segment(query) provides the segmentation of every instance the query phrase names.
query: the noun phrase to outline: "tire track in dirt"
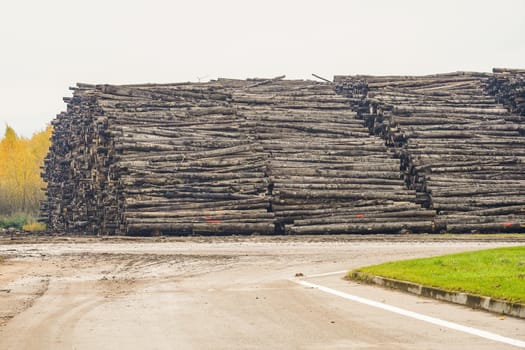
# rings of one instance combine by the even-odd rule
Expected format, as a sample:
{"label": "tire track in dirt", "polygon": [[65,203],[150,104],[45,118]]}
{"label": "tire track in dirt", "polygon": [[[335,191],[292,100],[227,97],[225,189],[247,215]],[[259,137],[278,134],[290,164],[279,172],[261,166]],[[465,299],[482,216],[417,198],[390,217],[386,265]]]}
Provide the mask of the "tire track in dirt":
{"label": "tire track in dirt", "polygon": [[[287,281],[297,273],[312,274],[351,268],[363,264],[378,263],[393,259],[418,257],[504,245],[500,243],[456,242],[399,243],[383,242],[272,242],[244,241],[211,244],[190,242],[144,243],[129,242],[84,244],[28,244],[11,246],[6,264],[0,265],[0,289],[4,288],[4,282],[18,281],[22,292],[35,295],[34,302],[0,328],[0,349],[35,348],[43,349],[108,348],[113,345],[122,348],[129,345],[129,349],[152,348],[173,348],[175,343],[181,347],[205,348],[209,345],[215,348],[243,348],[244,342],[260,341],[272,348],[279,341],[287,341],[290,347],[303,344],[303,338],[290,338],[280,324],[284,322],[303,334],[305,329],[313,336],[319,326],[325,336],[324,341],[333,336],[343,338],[350,325],[358,327],[361,321],[348,320],[347,312],[339,312],[345,307],[334,303],[334,308],[315,304],[317,299]],[[358,339],[364,346],[378,339],[386,343],[389,339],[380,337],[375,330],[362,328]],[[36,281],[48,279],[47,289],[37,298],[39,288],[30,288],[30,279]],[[14,299],[12,293],[0,293],[0,309]],[[145,332],[150,335],[144,339],[136,337]],[[400,337],[400,344],[406,341]]]}

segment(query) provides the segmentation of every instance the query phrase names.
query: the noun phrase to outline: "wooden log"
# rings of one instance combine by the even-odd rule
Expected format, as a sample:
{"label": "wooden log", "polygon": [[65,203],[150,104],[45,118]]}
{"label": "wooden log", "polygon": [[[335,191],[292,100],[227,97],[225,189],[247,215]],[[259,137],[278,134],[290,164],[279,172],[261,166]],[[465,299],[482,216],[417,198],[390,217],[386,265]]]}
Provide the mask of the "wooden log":
{"label": "wooden log", "polygon": [[320,225],[298,226],[293,226],[289,227],[289,234],[352,234],[375,233],[399,233],[404,231],[419,232],[426,232],[428,233],[433,231],[433,226],[431,221],[423,221],[419,222],[408,221],[404,222],[382,223],[354,224],[336,224]]}
{"label": "wooden log", "polygon": [[257,233],[262,234],[271,234],[274,229],[274,223],[251,223],[247,224],[239,223],[219,223],[215,224],[211,223],[194,223],[180,224],[160,223],[156,224],[152,223],[146,224],[131,224],[127,225],[127,234],[151,234],[157,232],[164,234],[179,234],[183,235],[194,234],[253,234]]}
{"label": "wooden log", "polygon": [[453,233],[461,233],[484,232],[523,232],[525,227],[525,222],[516,222],[508,221],[510,222],[488,223],[460,224],[447,224],[447,231]]}

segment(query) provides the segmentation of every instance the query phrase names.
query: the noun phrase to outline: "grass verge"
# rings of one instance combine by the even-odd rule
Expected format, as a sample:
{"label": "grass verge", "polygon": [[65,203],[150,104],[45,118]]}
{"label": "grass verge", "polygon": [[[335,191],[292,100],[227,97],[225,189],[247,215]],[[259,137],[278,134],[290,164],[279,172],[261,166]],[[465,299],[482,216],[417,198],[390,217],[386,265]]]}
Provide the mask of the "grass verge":
{"label": "grass verge", "polygon": [[450,291],[457,291],[480,295],[513,302],[525,303],[525,246],[501,248],[448,255],[429,258],[406,260],[359,268],[349,273],[350,277],[354,271],[373,276],[379,276],[417,283]]}

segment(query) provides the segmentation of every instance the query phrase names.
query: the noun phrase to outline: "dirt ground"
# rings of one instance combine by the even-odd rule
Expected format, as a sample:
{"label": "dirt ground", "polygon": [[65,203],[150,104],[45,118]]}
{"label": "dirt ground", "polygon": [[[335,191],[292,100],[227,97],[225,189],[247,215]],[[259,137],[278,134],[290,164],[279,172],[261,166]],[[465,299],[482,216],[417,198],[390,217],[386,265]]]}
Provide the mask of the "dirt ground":
{"label": "dirt ground", "polygon": [[[249,348],[360,349],[460,349],[468,348],[489,349],[507,348],[501,344],[389,315],[309,290],[293,282],[297,275],[314,280],[314,275],[348,270],[360,266],[398,259],[419,257],[508,245],[525,244],[521,236],[369,236],[243,237],[133,238],[18,237],[0,236],[0,349],[245,349]],[[316,279],[331,286],[425,312],[520,339],[525,340],[525,322],[451,305],[348,282],[342,279],[344,272]]]}

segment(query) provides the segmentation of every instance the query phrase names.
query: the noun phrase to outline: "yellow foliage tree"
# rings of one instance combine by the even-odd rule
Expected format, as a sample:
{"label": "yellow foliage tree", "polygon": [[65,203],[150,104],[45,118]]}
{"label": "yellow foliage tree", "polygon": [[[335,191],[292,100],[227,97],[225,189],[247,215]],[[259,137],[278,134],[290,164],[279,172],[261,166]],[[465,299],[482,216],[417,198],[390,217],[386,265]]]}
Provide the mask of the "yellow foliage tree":
{"label": "yellow foliage tree", "polygon": [[50,139],[52,130],[50,126],[43,131],[34,134],[30,139],[18,136],[12,127],[6,126],[4,137],[0,142],[0,213],[4,215],[9,215],[18,212],[24,212],[34,214],[38,212],[39,205],[44,195],[43,189],[45,184],[40,176],[41,169],[46,155],[50,146]]}

